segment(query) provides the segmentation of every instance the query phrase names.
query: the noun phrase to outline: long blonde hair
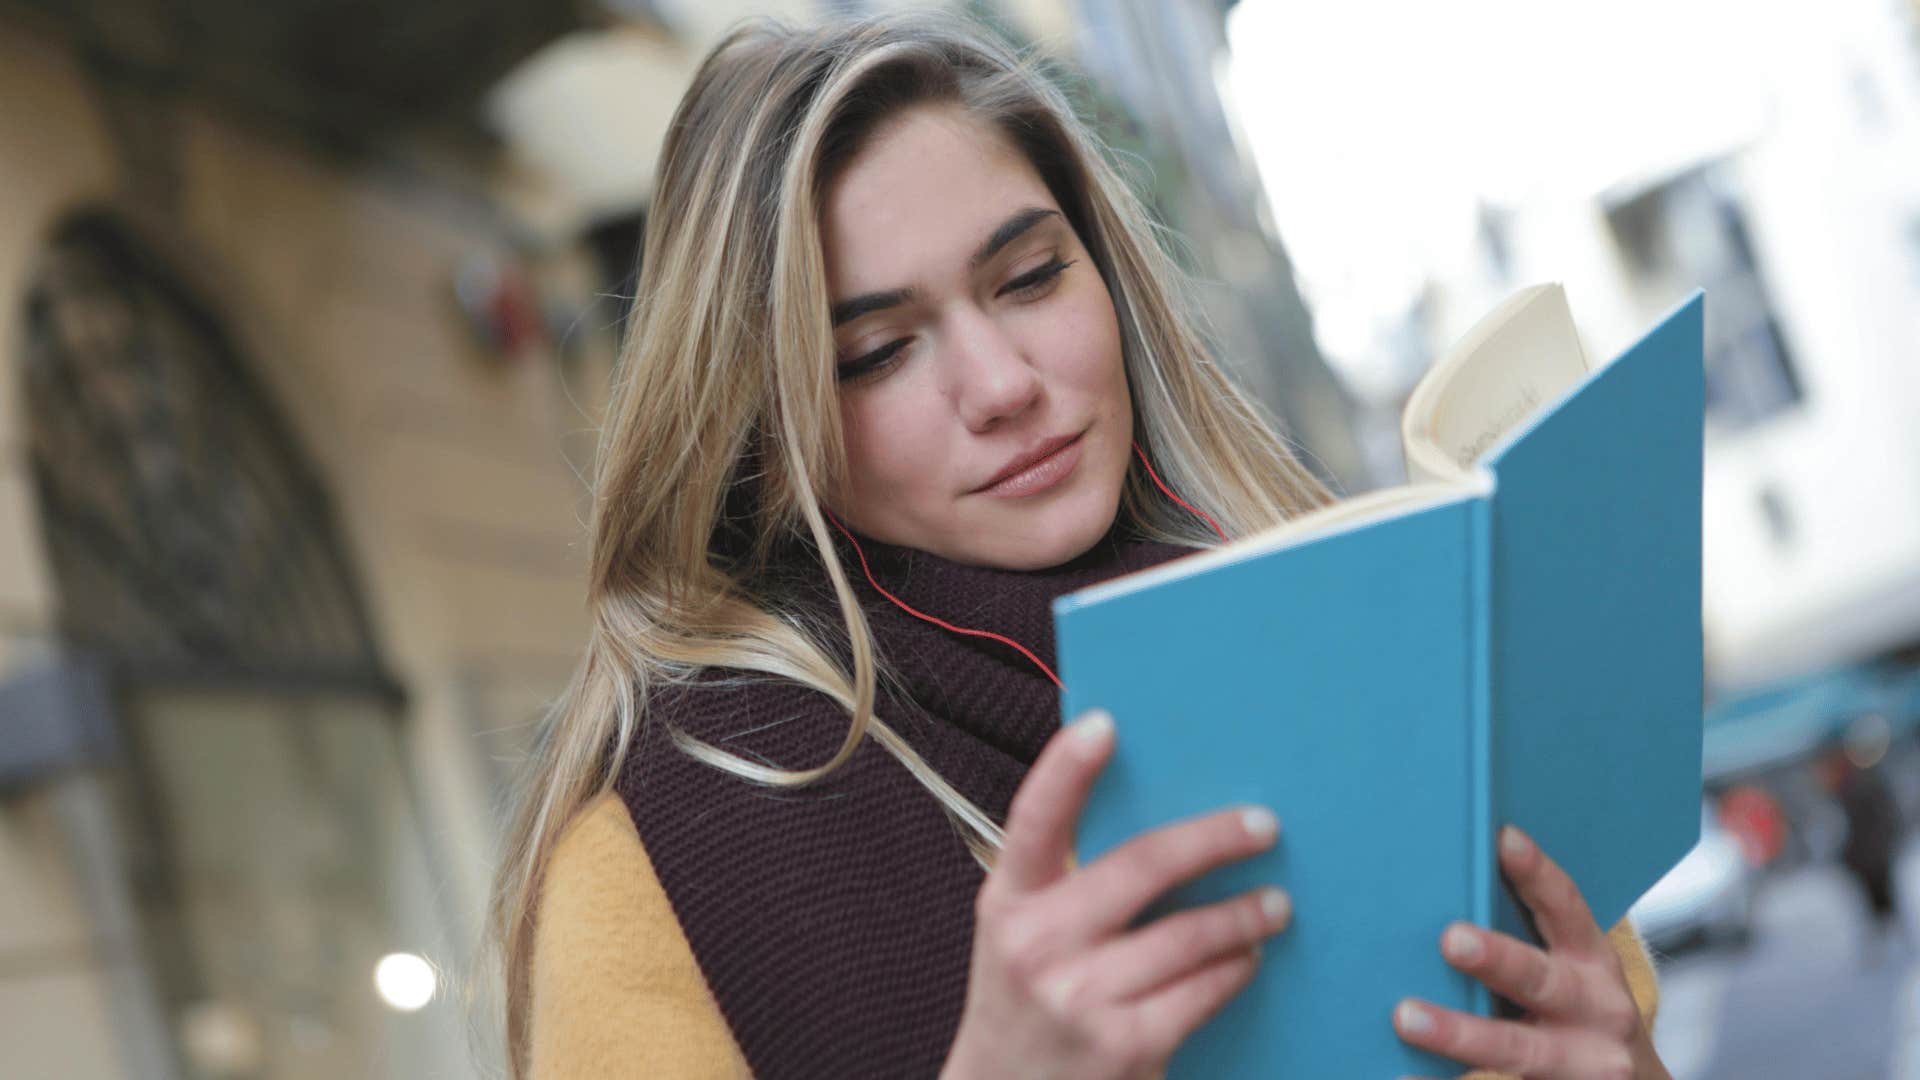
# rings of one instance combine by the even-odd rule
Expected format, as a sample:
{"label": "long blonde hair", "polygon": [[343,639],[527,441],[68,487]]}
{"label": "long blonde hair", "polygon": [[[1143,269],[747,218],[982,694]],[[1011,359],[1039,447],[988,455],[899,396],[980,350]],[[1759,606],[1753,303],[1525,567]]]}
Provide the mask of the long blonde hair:
{"label": "long blonde hair", "polygon": [[[679,749],[734,775],[773,786],[805,785],[839,768],[864,738],[875,738],[939,799],[983,863],[999,842],[999,826],[938,775],[875,713],[876,648],[828,533],[818,493],[831,489],[845,467],[832,366],[834,348],[818,215],[824,187],[882,121],[912,104],[955,104],[999,130],[1026,154],[1077,232],[1112,293],[1134,405],[1135,437],[1172,489],[1212,515],[1230,535],[1244,535],[1329,501],[1330,496],[1208,354],[1180,272],[1160,245],[1155,226],[1058,86],[987,32],[948,16],[896,14],[805,29],[763,19],[741,24],[705,58],[678,107],[661,153],[635,300],[603,426],[590,523],[589,638],[575,674],[537,733],[497,874],[488,928],[503,969],[508,1070],[517,1078],[525,1068],[532,931],[542,872],[560,832],[579,807],[608,790],[636,736],[651,691],[717,666],[795,680],[840,702],[850,718],[842,744],[827,762],[795,772],[769,767],[672,732]],[[808,538],[837,597],[853,669],[844,671],[818,633],[772,604],[763,577],[777,544]],[[1190,514],[1169,508],[1135,464],[1124,482],[1122,507],[1149,537],[1197,546],[1215,542]]]}

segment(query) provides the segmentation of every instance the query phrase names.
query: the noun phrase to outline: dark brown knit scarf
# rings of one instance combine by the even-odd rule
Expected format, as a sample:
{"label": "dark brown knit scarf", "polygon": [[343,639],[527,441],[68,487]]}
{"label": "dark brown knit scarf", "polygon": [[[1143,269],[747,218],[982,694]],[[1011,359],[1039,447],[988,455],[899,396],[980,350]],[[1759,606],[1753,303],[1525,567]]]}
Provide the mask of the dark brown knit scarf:
{"label": "dark brown knit scarf", "polygon": [[[973,923],[971,906],[983,874],[935,797],[870,738],[826,781],[798,790],[762,787],[698,762],[670,744],[667,725],[743,757],[791,769],[828,761],[845,736],[849,719],[835,702],[790,682],[719,670],[657,695],[617,784],[709,986],[757,1078],[931,1077],[938,1071],[956,1030],[965,997]],[[893,679],[882,685],[878,711],[946,780],[1000,822],[1023,775],[1060,722],[1058,690],[1029,660],[1004,644],[952,633],[903,613],[868,586],[849,544],[840,547]],[[1053,598],[1192,551],[1128,537],[1117,527],[1083,556],[1044,572],[1017,572],[974,567],[861,537],[874,577],[901,600],[928,615],[1012,637],[1054,666]],[[836,624],[817,568],[802,555],[794,559],[796,607]]]}

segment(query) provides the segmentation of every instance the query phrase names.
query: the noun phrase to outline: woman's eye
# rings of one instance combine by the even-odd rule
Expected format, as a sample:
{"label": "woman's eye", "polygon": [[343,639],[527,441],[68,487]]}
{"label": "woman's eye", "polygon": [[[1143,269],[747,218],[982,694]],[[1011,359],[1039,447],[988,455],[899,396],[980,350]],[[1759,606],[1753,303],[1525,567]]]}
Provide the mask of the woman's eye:
{"label": "woman's eye", "polygon": [[[839,363],[836,369],[836,380],[843,382],[854,381],[878,375],[898,362],[903,351],[913,339],[901,337],[857,358]],[[1056,282],[1060,274],[1077,260],[1061,260],[1057,257],[1008,281],[996,293],[996,297],[1012,296],[1022,299],[1038,298]]]}
{"label": "woman's eye", "polygon": [[1077,260],[1062,261],[1056,258],[1009,281],[995,295],[1035,296],[1054,282],[1058,275]]}
{"label": "woman's eye", "polygon": [[840,381],[852,380],[875,374],[891,365],[911,339],[901,338],[890,342],[858,358],[838,364],[835,377]]}

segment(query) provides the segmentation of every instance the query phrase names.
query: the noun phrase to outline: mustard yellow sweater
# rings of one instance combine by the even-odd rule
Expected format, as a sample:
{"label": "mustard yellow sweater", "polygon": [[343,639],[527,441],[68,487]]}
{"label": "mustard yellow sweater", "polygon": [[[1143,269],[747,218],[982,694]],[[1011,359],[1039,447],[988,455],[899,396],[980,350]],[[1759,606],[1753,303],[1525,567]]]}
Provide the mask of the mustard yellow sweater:
{"label": "mustard yellow sweater", "polygon": [[[563,831],[544,879],[537,914],[531,987],[531,1072],[535,1080],[560,1080],[635,1075],[710,1080],[751,1075],[706,983],[624,804],[611,792],[586,805]],[[1608,933],[1622,960],[1631,991],[1650,1026],[1657,1004],[1657,985],[1649,956],[1629,924],[1623,921]]]}

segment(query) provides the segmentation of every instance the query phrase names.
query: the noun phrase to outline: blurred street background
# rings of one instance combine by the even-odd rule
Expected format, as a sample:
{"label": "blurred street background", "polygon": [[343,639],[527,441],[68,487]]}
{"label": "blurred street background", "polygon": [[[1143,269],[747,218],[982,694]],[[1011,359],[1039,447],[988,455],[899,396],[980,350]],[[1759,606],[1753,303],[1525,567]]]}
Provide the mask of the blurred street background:
{"label": "blurred street background", "polygon": [[[738,17],[882,10],[880,0],[0,0],[0,1026],[0,1078],[468,1077],[498,1075],[498,1033],[470,1023],[464,994],[512,766],[583,641],[584,477],[647,222],[653,156],[695,63]],[[1181,245],[1221,353],[1328,482],[1349,495],[1401,482],[1398,412],[1423,369],[1504,294],[1531,282],[1563,281],[1591,358],[1607,359],[1697,287],[1708,292],[1704,622],[1708,666],[1700,845],[1632,911],[1662,967],[1658,1044],[1680,1080],[1920,1080],[1920,387],[1920,0],[1523,2],[1519,0],[969,0],[952,4],[1050,58]]]}

